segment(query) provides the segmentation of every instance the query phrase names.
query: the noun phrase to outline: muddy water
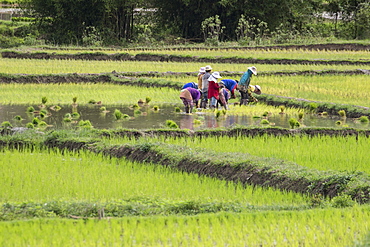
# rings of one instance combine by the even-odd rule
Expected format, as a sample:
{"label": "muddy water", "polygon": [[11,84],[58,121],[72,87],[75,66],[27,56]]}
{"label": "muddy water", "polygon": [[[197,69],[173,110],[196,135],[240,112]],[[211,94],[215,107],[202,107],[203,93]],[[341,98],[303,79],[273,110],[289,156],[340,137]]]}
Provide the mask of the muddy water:
{"label": "muddy water", "polygon": [[[159,111],[154,111],[152,106],[145,106],[140,108],[141,114],[134,114],[135,110],[127,106],[105,106],[108,112],[104,113],[99,109],[103,106],[97,105],[88,105],[73,107],[70,105],[60,106],[62,107],[59,111],[55,111],[47,107],[49,115],[43,119],[49,126],[48,129],[58,129],[73,128],[78,125],[78,121],[83,120],[89,120],[92,124],[94,128],[102,129],[123,128],[141,129],[160,128],[165,127],[166,120],[173,120],[183,129],[189,129],[194,130],[207,128],[228,127],[237,125],[248,126],[268,126],[260,123],[263,118],[253,118],[253,116],[243,115],[231,115],[230,113],[217,119],[213,113],[196,112],[191,115],[175,112],[175,107],[177,106],[183,109],[181,105],[167,105],[159,106]],[[0,122],[9,121],[15,127],[25,127],[27,122],[31,122],[33,118],[40,115],[37,113],[26,113],[28,105],[0,105]],[[334,123],[339,120],[349,127],[364,129],[370,129],[369,124],[362,124],[357,122],[353,119],[348,118],[344,120],[337,117],[325,117],[314,115],[306,115],[302,121],[303,126],[312,127],[321,127],[342,128]],[[288,121],[291,117],[298,118],[294,116],[276,114],[268,117],[268,121],[274,126],[290,128]],[[81,116],[76,119],[72,119],[72,123],[65,123],[63,120],[66,113],[78,112]],[[117,121],[113,114],[116,108],[124,114],[128,114],[130,119]],[[24,119],[19,122],[13,118],[18,115]],[[193,120],[199,120],[200,123],[195,124]],[[32,106],[38,111],[38,106]]]}

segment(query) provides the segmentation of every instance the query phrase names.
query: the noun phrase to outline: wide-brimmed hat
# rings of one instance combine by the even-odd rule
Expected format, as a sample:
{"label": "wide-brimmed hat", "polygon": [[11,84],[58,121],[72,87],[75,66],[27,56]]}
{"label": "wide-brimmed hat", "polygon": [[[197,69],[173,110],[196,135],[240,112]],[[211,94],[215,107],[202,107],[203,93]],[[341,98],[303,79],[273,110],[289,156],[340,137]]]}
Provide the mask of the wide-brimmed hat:
{"label": "wide-brimmed hat", "polygon": [[201,67],[199,70],[200,73],[204,73],[206,71],[205,68],[206,67]]}
{"label": "wide-brimmed hat", "polygon": [[212,75],[214,78],[219,79],[217,78],[222,78],[219,73],[220,72],[213,72]]}
{"label": "wide-brimmed hat", "polygon": [[206,71],[212,70],[212,67],[209,65],[208,64],[205,68]]}
{"label": "wide-brimmed hat", "polygon": [[259,85],[255,85],[255,89],[257,89],[257,92],[254,92],[259,95],[261,94],[261,87]]}
{"label": "wide-brimmed hat", "polygon": [[257,75],[257,70],[255,66],[251,66],[253,67],[248,67],[248,70],[251,70],[254,75]]}

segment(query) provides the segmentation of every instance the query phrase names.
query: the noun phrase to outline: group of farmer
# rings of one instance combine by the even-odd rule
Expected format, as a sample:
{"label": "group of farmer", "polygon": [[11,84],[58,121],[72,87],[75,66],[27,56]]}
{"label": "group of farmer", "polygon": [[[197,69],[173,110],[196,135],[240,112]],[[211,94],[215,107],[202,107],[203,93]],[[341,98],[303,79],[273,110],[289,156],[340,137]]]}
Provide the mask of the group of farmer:
{"label": "group of farmer", "polygon": [[183,87],[180,93],[180,98],[184,104],[186,113],[191,113],[194,106],[206,109],[209,107],[211,109],[216,109],[220,106],[228,110],[228,100],[231,98],[236,98],[235,94],[235,90],[240,91],[240,105],[247,105],[249,101],[257,102],[258,100],[254,97],[252,93],[261,94],[261,87],[257,85],[251,85],[250,83],[252,75],[257,75],[257,69],[253,66],[248,68],[248,69],[242,76],[240,80],[224,79],[217,81],[222,78],[219,72],[212,72],[212,66],[208,65],[200,68],[198,75],[198,79],[197,83],[193,82],[186,83]]}

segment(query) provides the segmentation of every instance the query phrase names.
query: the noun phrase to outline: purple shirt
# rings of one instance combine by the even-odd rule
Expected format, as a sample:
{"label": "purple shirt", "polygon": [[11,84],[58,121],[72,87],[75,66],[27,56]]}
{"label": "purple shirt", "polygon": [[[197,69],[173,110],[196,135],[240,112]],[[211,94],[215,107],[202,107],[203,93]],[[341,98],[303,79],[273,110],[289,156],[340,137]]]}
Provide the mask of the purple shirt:
{"label": "purple shirt", "polygon": [[185,89],[188,90],[190,93],[194,101],[198,101],[199,100],[201,95],[200,96],[200,91],[198,89],[194,89],[194,88],[189,87]]}

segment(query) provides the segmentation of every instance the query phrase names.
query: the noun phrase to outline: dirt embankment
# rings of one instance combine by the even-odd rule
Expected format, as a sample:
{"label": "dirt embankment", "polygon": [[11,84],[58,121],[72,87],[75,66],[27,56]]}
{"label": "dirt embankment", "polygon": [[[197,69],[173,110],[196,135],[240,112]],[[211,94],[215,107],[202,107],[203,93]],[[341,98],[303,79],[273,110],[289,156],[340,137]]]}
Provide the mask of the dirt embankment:
{"label": "dirt embankment", "polygon": [[127,61],[145,61],[168,62],[181,62],[214,63],[227,63],[250,64],[285,64],[289,65],[296,64],[341,65],[369,65],[370,61],[361,61],[339,60],[308,60],[304,59],[300,60],[296,59],[259,59],[249,58],[227,57],[219,57],[209,58],[193,56],[192,57],[186,56],[151,54],[139,54],[132,56],[126,53],[116,54],[89,53],[77,54],[71,54],[39,53],[23,53],[7,51],[1,53],[3,58],[35,59],[48,59],[89,60],[104,60]]}

